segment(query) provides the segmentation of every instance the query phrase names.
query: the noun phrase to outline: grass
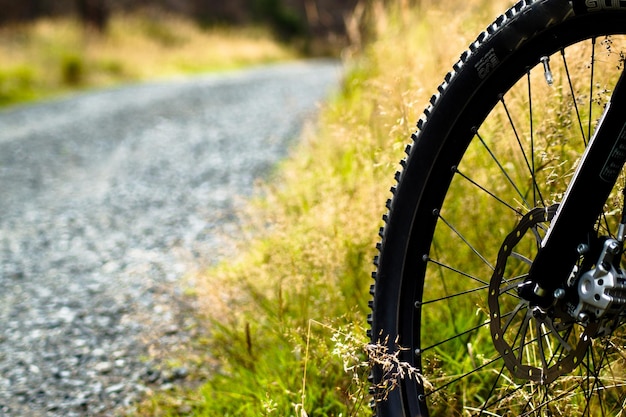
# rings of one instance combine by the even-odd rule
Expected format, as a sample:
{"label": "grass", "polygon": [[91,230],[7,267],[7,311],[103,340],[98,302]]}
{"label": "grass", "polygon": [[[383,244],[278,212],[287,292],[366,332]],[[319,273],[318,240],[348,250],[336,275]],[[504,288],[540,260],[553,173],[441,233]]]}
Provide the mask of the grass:
{"label": "grass", "polygon": [[0,106],[50,97],[78,89],[93,88],[143,80],[212,71],[225,71],[251,65],[294,59],[299,56],[295,49],[274,40],[270,30],[259,27],[237,29],[213,27],[204,29],[188,20],[170,15],[152,14],[118,15],[113,17],[105,34],[91,32],[74,19],[43,19],[32,23],[0,27]]}
{"label": "grass", "polygon": [[180,415],[180,404],[185,404],[185,413],[201,416],[290,416],[370,416],[365,349],[370,279],[381,213],[408,138],[428,98],[461,52],[506,4],[476,0],[468,2],[449,0],[442,2],[423,2],[420,8],[397,7],[392,10],[374,9],[375,38],[345,63],[349,68],[343,91],[323,108],[319,121],[278,169],[273,179],[261,186],[260,195],[240,217],[246,221],[243,232],[247,235],[236,258],[211,269],[198,278],[198,294],[204,302],[211,335],[203,348],[212,368],[211,375],[199,389],[155,394],[137,408],[136,415]]}
{"label": "grass", "polygon": [[[259,195],[241,215],[244,237],[237,256],[197,277],[197,294],[203,302],[209,336],[196,344],[195,359],[206,374],[200,387],[155,393],[133,410],[135,416],[369,416],[367,349],[373,349],[365,336],[371,271],[381,213],[407,140],[429,97],[460,53],[491,20],[511,3],[480,0],[431,2],[427,0],[414,10],[402,6],[405,1],[390,9],[373,8],[374,39],[345,61],[348,71],[342,92],[324,107],[318,121],[268,182],[260,186]],[[474,357],[468,344],[438,350],[429,365],[433,374],[444,380],[476,366],[473,362],[489,356],[490,335],[486,334],[484,346],[474,346],[479,354]],[[431,334],[447,336],[450,321],[464,329],[483,322],[472,303],[484,305],[484,300],[467,299],[469,315],[453,315],[451,307],[433,311]],[[497,251],[503,237],[494,246],[492,228],[485,216],[469,219],[469,238]],[[454,387],[468,397],[484,397],[494,375],[478,373],[473,379],[464,379]],[[545,112],[547,124],[537,124],[545,141],[557,140],[568,131],[550,111]],[[462,263],[473,254],[454,252],[459,246],[442,230],[435,237],[454,246],[441,245],[438,249]],[[435,405],[444,416],[461,410],[465,405],[446,397],[447,390]],[[563,160],[569,149],[541,143],[547,148],[541,156],[552,162]],[[473,201],[461,200],[451,205],[449,215],[462,217]],[[488,121],[483,129],[498,138],[501,120]],[[469,149],[469,159],[489,160],[482,150]],[[435,285],[428,287],[428,298],[435,299],[444,289]],[[540,181],[554,181],[547,169]],[[559,180],[569,175],[567,170],[555,174]],[[466,270],[475,267],[468,260]]]}

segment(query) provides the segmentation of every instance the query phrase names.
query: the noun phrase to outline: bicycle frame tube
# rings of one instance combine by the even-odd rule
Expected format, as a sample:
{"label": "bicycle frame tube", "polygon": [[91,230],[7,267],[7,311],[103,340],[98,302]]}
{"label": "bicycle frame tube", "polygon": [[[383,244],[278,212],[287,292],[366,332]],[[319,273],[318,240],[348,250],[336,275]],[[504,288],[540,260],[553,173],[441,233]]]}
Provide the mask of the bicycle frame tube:
{"label": "bicycle frame tube", "polygon": [[565,286],[574,266],[580,255],[577,251],[578,244],[587,243],[587,233],[592,230],[613,188],[626,160],[626,71],[622,71],[611,98],[570,183],[564,197],[545,237],[541,243],[541,247],[530,269],[529,277],[520,293],[525,298],[542,306],[548,306],[554,301],[554,291]]}

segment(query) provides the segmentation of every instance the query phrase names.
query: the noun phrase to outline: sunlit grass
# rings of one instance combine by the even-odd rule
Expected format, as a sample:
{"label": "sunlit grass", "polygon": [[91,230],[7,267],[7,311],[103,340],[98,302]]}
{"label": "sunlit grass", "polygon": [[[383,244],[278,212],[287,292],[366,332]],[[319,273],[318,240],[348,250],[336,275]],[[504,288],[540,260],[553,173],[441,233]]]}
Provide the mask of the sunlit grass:
{"label": "sunlit grass", "polygon": [[[377,24],[375,40],[346,62],[347,74],[343,91],[323,108],[319,121],[304,137],[289,159],[280,166],[271,182],[261,187],[260,195],[241,216],[249,239],[242,243],[238,257],[206,272],[199,279],[199,295],[204,300],[212,334],[206,354],[217,362],[215,372],[200,389],[189,392],[185,398],[195,415],[248,416],[274,415],[345,416],[370,416],[367,376],[363,346],[367,341],[365,334],[372,266],[384,204],[408,139],[427,100],[458,55],[498,11],[502,11],[508,3],[450,1],[424,4],[420,9],[399,8],[379,14],[373,20]],[[170,395],[156,395],[138,411],[142,415],[173,415]],[[310,325],[312,320],[323,325]]]}
{"label": "sunlit grass", "polygon": [[230,70],[246,66],[298,58],[296,50],[274,40],[270,30],[259,27],[239,28],[201,28],[193,22],[176,16],[152,13],[154,14],[117,15],[113,17],[107,30],[102,34],[87,29],[76,20],[68,19],[45,19],[27,24],[0,27],[0,105],[4,105],[56,95],[80,88],[90,88],[135,81],[174,76],[182,74]]}

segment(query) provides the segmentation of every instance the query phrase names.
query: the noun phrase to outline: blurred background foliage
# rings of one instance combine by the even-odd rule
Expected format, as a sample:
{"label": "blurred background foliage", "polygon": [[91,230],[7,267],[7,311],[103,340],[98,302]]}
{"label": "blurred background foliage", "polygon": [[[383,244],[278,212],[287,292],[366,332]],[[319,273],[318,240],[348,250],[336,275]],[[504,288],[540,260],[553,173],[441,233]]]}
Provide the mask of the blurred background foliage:
{"label": "blurred background foliage", "polygon": [[375,36],[380,24],[380,10],[392,3],[400,3],[407,7],[424,0],[95,0],[0,0],[0,107],[55,96],[79,89],[97,88],[123,83],[188,74],[221,71],[306,57],[350,57],[362,50]]}
{"label": "blurred background foliage", "polygon": [[46,17],[57,17],[78,16],[88,25],[99,31],[106,31],[111,16],[118,13],[129,13],[148,10],[156,10],[189,18],[202,25],[240,25],[263,24],[271,27],[279,38],[285,40],[304,39],[323,39],[327,41],[346,43],[349,36],[346,24],[359,4],[359,0],[176,0],[26,0],[17,2],[13,0],[0,0],[0,25],[12,22],[24,22]]}

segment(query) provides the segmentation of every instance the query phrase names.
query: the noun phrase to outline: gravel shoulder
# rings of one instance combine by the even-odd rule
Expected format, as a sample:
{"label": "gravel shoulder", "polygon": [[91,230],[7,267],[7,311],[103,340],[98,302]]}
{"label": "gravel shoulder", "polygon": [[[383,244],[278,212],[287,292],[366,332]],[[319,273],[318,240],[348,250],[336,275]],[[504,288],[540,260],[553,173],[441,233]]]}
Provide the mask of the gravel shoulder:
{"label": "gravel shoulder", "polygon": [[181,346],[189,339],[192,316],[184,313],[194,307],[185,299],[186,273],[229,255],[229,239],[237,234],[236,208],[253,192],[255,180],[266,175],[297,137],[304,122],[314,116],[318,106],[338,84],[343,71],[335,61],[315,61],[256,68],[235,73],[153,83],[84,94],[64,100],[0,111],[0,416],[107,416],[137,400],[153,384],[169,384],[187,377],[184,365],[165,376],[152,358],[154,349]]}

